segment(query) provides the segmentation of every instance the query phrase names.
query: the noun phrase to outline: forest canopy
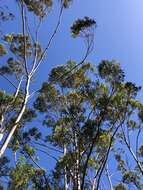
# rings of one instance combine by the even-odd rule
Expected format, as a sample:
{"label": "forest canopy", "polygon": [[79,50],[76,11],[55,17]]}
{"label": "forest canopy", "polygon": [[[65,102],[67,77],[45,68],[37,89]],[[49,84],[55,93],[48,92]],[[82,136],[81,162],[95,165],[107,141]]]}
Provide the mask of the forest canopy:
{"label": "forest canopy", "polygon": [[[51,67],[49,59],[49,53],[53,45],[57,45],[54,41],[59,33],[63,33],[61,26],[63,14],[66,10],[68,12],[75,2],[71,0],[61,0],[57,1],[47,0],[17,0],[12,2],[18,12],[14,12],[8,0],[0,6],[0,23],[1,27],[0,44],[0,81],[2,79],[0,93],[0,189],[19,190],[25,190],[29,189],[38,190],[133,190],[143,190],[143,148],[142,139],[143,105],[138,96],[141,90],[141,86],[136,85],[135,83],[126,79],[126,74],[122,68],[122,64],[114,60],[102,59],[98,64],[90,61],[89,56],[94,51],[95,35],[98,24],[95,18],[91,18],[86,15],[84,17],[75,19],[73,23],[69,26],[70,37],[79,43],[83,42],[85,52],[80,60],[79,52],[78,51],[79,61],[72,58],[61,64],[55,64]],[[44,32],[39,31],[48,18],[52,22],[51,14],[58,10],[58,15],[56,18],[56,23],[51,32],[49,32],[47,39],[43,38]],[[62,49],[55,49],[52,55],[53,62],[62,51]],[[12,23],[18,23],[18,30],[7,28]],[[38,81],[38,77],[42,79],[42,83]],[[45,79],[44,81],[42,76],[46,73]],[[45,70],[40,70],[43,65]],[[36,24],[32,25],[31,20]],[[20,21],[17,17],[21,17]]]}

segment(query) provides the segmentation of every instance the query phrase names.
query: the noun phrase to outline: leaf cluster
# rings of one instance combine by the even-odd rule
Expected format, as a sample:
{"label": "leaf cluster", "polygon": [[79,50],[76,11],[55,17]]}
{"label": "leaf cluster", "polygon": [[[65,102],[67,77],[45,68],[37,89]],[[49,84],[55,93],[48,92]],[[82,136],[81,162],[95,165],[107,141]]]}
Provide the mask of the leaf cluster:
{"label": "leaf cluster", "polygon": [[88,18],[90,17],[85,17],[82,19],[77,19],[71,27],[71,32],[73,36],[74,37],[78,37],[80,34],[85,32],[87,28],[88,29],[92,27],[96,26],[96,24],[95,20]]}

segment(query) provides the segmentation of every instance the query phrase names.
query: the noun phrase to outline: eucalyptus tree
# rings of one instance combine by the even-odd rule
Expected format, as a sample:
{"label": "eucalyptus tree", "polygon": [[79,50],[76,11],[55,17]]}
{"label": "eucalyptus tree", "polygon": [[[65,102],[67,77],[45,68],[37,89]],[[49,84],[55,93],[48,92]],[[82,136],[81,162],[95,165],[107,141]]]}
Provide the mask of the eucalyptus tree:
{"label": "eucalyptus tree", "polygon": [[[143,105],[138,101],[136,97],[140,88],[130,82],[124,81],[124,73],[119,64],[114,61],[103,60],[96,68],[89,63],[85,62],[79,66],[73,61],[68,61],[66,64],[58,66],[52,69],[49,75],[48,81],[43,83],[33,107],[45,116],[42,120],[43,126],[38,126],[23,132],[21,128],[17,131],[11,145],[13,151],[17,151],[24,157],[16,161],[15,167],[8,169],[6,166],[8,160],[4,160],[3,172],[2,176],[9,175],[9,189],[26,189],[30,188],[37,189],[67,189],[75,189],[77,190],[90,189],[94,190],[103,189],[103,179],[105,184],[105,189],[142,189],[142,145],[139,141],[139,137],[142,132]],[[48,167],[41,168],[37,159],[42,159],[41,151],[44,155],[44,159],[49,161],[49,157],[55,160],[55,166],[50,173]],[[34,116],[32,111],[29,110],[22,124],[24,125],[27,120],[30,121]],[[135,147],[131,143],[130,137],[131,133],[137,137]],[[110,171],[110,161],[116,165]],[[113,182],[114,174],[120,183]],[[51,154],[50,149],[56,153]],[[35,165],[30,162],[33,161]]]}
{"label": "eucalyptus tree", "polygon": [[[35,78],[35,74],[43,62],[57,32],[59,28],[64,9],[69,7],[73,0],[59,0],[59,14],[56,25],[44,48],[39,39],[40,33],[40,28],[44,19],[48,16],[53,6],[54,1],[50,0],[17,0],[21,17],[21,25],[22,33],[14,33],[4,34],[1,39],[0,48],[0,54],[1,62],[4,62],[0,68],[0,74],[14,89],[12,92],[0,91],[0,140],[1,144],[0,153],[0,189],[5,188],[19,190],[17,189],[70,190],[92,190],[109,189],[114,190],[139,189],[143,189],[143,167],[142,163],[143,155],[143,147],[141,139],[142,132],[143,112],[143,105],[137,99],[137,95],[140,90],[135,84],[125,81],[124,73],[119,64],[114,61],[110,61],[104,60],[96,67],[86,61],[87,57],[93,49],[94,35],[94,30],[96,26],[96,22],[88,17],[76,20],[71,27],[71,33],[74,38],[81,37],[84,41],[87,48],[82,60],[77,63],[70,60],[66,64],[58,66],[52,69],[49,75],[48,81],[44,82],[39,90],[33,91],[32,86]],[[36,15],[37,26],[35,26],[34,34],[30,32],[29,20],[29,16]],[[14,19],[13,14],[4,11],[0,7],[0,20],[7,21],[9,18]],[[47,163],[50,159],[54,159],[55,166],[49,172],[49,165],[41,167],[43,156]],[[14,164],[4,155],[6,148],[12,151],[14,159]],[[33,128],[32,118],[42,119],[42,124],[37,124]],[[27,122],[30,122],[30,127],[25,129]],[[31,98],[35,97],[33,108]],[[112,161],[115,165],[110,167]],[[6,179],[7,185],[3,186]],[[113,179],[117,177],[117,182]]]}
{"label": "eucalyptus tree", "polygon": [[[17,0],[13,3],[17,3],[19,10],[19,15],[21,18],[21,23],[19,23],[20,29],[19,33],[13,33],[3,34],[1,37],[0,50],[0,54],[1,62],[3,63],[0,67],[0,76],[4,79],[14,88],[11,92],[6,89],[0,91],[0,139],[1,143],[0,152],[1,163],[3,163],[3,155],[7,149],[11,149],[15,160],[15,165],[17,162],[17,156],[16,152],[19,151],[18,154],[27,155],[34,163],[36,159],[32,157],[34,150],[28,146],[24,144],[23,140],[19,134],[23,134],[24,128],[27,122],[30,122],[32,118],[36,116],[34,110],[31,109],[31,99],[37,93],[32,89],[32,85],[34,80],[35,73],[38,72],[41,63],[43,63],[47,53],[59,28],[64,9],[68,8],[72,1],[73,0],[59,0],[59,13],[55,27],[49,39],[44,39],[48,41],[47,42],[45,47],[41,44],[39,39],[40,33],[40,28],[42,25],[43,20],[47,17],[52,9],[54,1],[50,0],[43,1],[39,0]],[[95,21],[86,17],[83,19],[78,19],[74,24],[72,30],[73,37],[79,36],[85,39],[86,47],[86,52],[83,60],[78,64],[82,64],[89,54],[93,48],[93,42]],[[0,6],[0,21],[3,22],[14,18],[14,15],[10,12],[4,10],[4,7]],[[28,135],[34,136],[35,139],[40,137],[40,133],[34,128],[30,129]],[[36,15],[36,21],[37,25],[35,25],[34,32],[32,27],[32,32],[29,24],[31,15],[34,19]],[[15,173],[13,168],[13,172],[9,169],[8,175],[10,175],[12,180]],[[18,170],[20,162],[24,170],[26,171],[27,166],[25,167],[20,161],[17,166],[15,171],[19,171]],[[1,176],[7,176],[7,173],[2,172]],[[77,65],[72,68],[70,72],[74,70],[78,65]],[[22,137],[27,135],[25,132]],[[9,188],[13,187],[11,184]]]}
{"label": "eucalyptus tree", "polygon": [[[35,94],[32,90],[32,85],[35,74],[38,70],[46,55],[57,32],[61,22],[61,19],[64,9],[69,7],[71,0],[63,0],[59,1],[60,6],[59,14],[56,25],[53,32],[50,37],[45,47],[43,47],[39,40],[40,33],[39,30],[43,20],[48,14],[52,7],[54,2],[51,0],[42,1],[38,0],[37,1],[25,0],[17,0],[16,2],[19,6],[20,13],[21,17],[21,25],[22,33],[16,33],[4,34],[2,38],[2,42],[0,45],[0,57],[6,56],[6,63],[1,66],[0,71],[0,75],[5,79],[13,86],[14,90],[11,94],[6,94],[6,92],[1,92],[5,97],[8,100],[5,100],[7,105],[4,103],[1,109],[1,131],[0,135],[2,142],[0,150],[0,157],[2,157],[10,142],[13,137],[15,132],[18,128],[19,124],[23,118],[24,114],[28,108],[27,104],[31,98]],[[87,16],[85,19],[79,19],[77,23],[75,23],[73,31],[77,30],[75,36],[79,36],[81,34],[86,40],[87,50],[84,58],[85,60],[93,47],[93,33],[91,36],[91,31],[85,32],[87,28],[91,28],[91,26],[95,25],[95,21],[90,20]],[[28,12],[30,12],[37,16],[37,26],[35,26],[35,33],[31,34],[29,23],[29,19]],[[11,125],[8,128],[7,125]],[[15,109],[15,104],[17,104]]]}
{"label": "eucalyptus tree", "polygon": [[[68,75],[63,75],[63,73],[68,73],[73,67],[77,65],[74,61],[68,61],[66,65],[57,66],[50,71],[48,82],[43,83],[36,101],[34,105],[36,109],[45,114],[44,125],[51,129],[51,134],[47,129],[47,136],[45,133],[45,142],[51,143],[56,148],[58,148],[61,153],[57,158],[56,165],[51,178],[52,182],[52,189],[74,189],[78,190],[82,189],[102,189],[102,180],[106,175],[109,181],[110,180],[109,171],[107,167],[109,158],[117,161],[118,165],[122,159],[121,154],[117,154],[118,150],[118,143],[120,142],[120,138],[124,139],[122,133],[123,128],[128,127],[130,117],[134,117],[134,113],[135,109],[142,119],[142,104],[136,100],[137,93],[141,88],[130,82],[126,82],[124,79],[124,73],[120,67],[120,65],[114,61],[103,60],[96,68],[89,63],[84,62],[83,65],[77,68]],[[109,187],[106,181],[107,189],[115,187],[117,189],[121,186],[133,183],[132,175],[129,171],[126,169],[121,172],[119,176],[123,176],[123,179],[120,184],[110,184]],[[135,186],[136,188],[141,189],[141,178],[136,177]],[[127,151],[124,146],[121,151]],[[140,125],[137,129],[141,130]],[[119,167],[117,170],[120,171]]]}

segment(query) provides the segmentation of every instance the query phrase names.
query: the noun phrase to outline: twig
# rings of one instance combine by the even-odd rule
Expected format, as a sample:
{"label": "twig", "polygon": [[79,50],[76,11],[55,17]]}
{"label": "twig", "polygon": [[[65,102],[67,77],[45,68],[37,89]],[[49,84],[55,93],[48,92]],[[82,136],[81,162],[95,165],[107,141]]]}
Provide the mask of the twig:
{"label": "twig", "polygon": [[22,23],[22,28],[24,43],[24,62],[25,70],[28,77],[29,72],[28,71],[27,57],[26,54],[26,41],[25,26],[25,15],[24,4],[23,0],[21,0],[21,9]]}
{"label": "twig", "polygon": [[43,52],[40,59],[39,60],[37,64],[33,70],[32,74],[34,74],[38,68],[41,64],[41,62],[42,62],[44,58],[46,53],[47,53],[47,51],[49,48],[57,32],[61,22],[61,19],[63,11],[64,6],[62,5],[61,7],[59,16],[57,24],[54,31],[49,40],[46,47]]}
{"label": "twig", "polygon": [[0,72],[0,76],[1,76],[6,80],[16,89],[17,89],[16,85],[12,82],[4,75],[1,73]]}

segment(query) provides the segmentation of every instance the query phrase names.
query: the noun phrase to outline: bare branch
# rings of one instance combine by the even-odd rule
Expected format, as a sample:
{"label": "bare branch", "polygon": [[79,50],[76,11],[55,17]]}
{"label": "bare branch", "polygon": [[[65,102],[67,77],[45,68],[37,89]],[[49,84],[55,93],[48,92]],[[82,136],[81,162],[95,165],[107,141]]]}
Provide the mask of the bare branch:
{"label": "bare branch", "polygon": [[36,64],[34,69],[33,67],[32,74],[34,74],[41,64],[41,63],[43,60],[47,52],[47,51],[49,48],[57,32],[61,22],[61,19],[63,11],[64,6],[62,5],[60,10],[60,14],[59,15],[57,24],[54,31],[51,36],[47,44],[47,45],[42,54],[41,57],[38,62],[37,65]]}
{"label": "bare branch", "polygon": [[125,144],[127,145],[127,147],[135,161],[142,175],[143,175],[143,168],[140,162],[135,154],[128,141],[127,140],[126,136],[124,132],[123,127],[121,128],[122,130],[122,132]]}
{"label": "bare branch", "polygon": [[16,89],[17,89],[16,85],[4,75],[1,73],[0,74],[5,80],[6,80]]}
{"label": "bare branch", "polygon": [[110,189],[110,190],[114,190],[113,187],[112,181],[111,180],[111,176],[109,172],[108,164],[107,164],[105,169],[108,181],[109,181]]}
{"label": "bare branch", "polygon": [[29,72],[28,71],[28,65],[27,61],[26,48],[26,35],[25,26],[26,28],[25,21],[25,17],[26,19],[25,14],[24,4],[23,0],[20,1],[21,6],[21,10],[22,22],[22,27],[23,37],[24,41],[23,39],[24,43],[24,62],[25,70],[28,77]]}

